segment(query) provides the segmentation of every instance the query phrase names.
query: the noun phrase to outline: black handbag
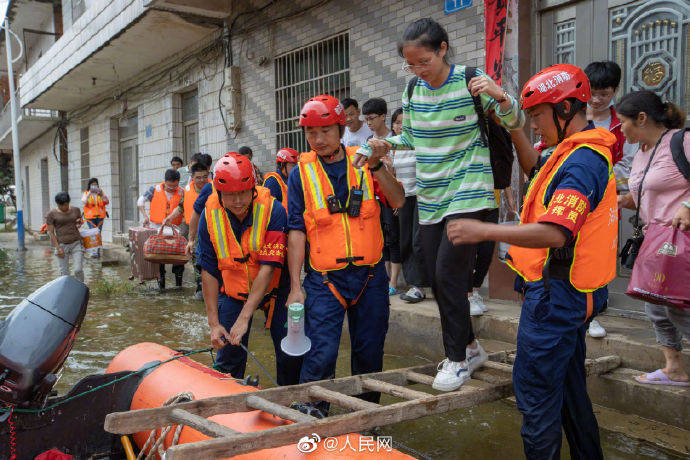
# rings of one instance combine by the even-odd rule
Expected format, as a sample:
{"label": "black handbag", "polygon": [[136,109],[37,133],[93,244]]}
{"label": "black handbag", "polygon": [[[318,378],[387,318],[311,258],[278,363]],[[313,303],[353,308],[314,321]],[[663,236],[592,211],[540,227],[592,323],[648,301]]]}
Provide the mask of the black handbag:
{"label": "black handbag", "polygon": [[620,254],[621,262],[621,266],[628,269],[632,269],[644,239],[643,229],[643,225],[640,221],[639,216],[639,209],[641,202],[641,196],[644,180],[649,170],[658,147],[663,137],[667,134],[669,130],[665,130],[660,137],[655,146],[645,170],[638,189],[638,197],[635,217],[633,222],[634,230],[632,237],[628,239],[622,248]]}

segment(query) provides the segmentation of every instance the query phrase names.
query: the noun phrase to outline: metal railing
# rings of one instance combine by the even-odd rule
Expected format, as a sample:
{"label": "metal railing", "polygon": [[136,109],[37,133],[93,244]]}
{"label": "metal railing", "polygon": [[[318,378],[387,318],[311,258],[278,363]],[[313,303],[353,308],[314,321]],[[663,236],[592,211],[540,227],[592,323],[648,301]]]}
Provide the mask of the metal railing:
{"label": "metal railing", "polygon": [[[24,108],[19,110],[18,117],[18,122],[33,120],[36,121],[50,121],[59,119],[59,111],[55,110],[31,108]],[[11,132],[11,104],[8,102],[3,108],[0,114],[0,141]]]}

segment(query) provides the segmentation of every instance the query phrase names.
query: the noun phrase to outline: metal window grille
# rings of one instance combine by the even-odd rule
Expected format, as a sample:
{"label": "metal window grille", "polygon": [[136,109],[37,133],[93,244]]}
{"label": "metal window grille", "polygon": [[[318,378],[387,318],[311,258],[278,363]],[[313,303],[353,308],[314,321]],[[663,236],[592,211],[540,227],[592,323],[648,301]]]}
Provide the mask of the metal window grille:
{"label": "metal window grille", "polygon": [[575,19],[571,20],[563,21],[555,24],[555,35],[554,39],[555,47],[555,63],[562,63],[575,64],[575,37],[576,33],[575,24]]}
{"label": "metal window grille", "polygon": [[641,0],[610,11],[610,56],[625,70],[622,83],[624,92],[643,90],[650,90],[660,95],[663,99],[675,102],[687,109],[690,105],[690,36],[690,4],[685,0],[676,0],[654,1]]}
{"label": "metal window grille", "polygon": [[182,110],[184,153],[185,164],[189,162],[191,156],[199,151],[198,132],[198,121],[199,117],[198,104],[198,91],[196,90],[182,94]]}
{"label": "metal window grille", "polygon": [[72,23],[76,22],[79,17],[84,13],[85,9],[85,0],[72,0]]}
{"label": "metal window grille", "polygon": [[87,184],[90,177],[90,165],[89,142],[89,128],[85,127],[80,130],[80,147],[81,169],[81,189],[82,191],[86,190]]}
{"label": "metal window grille", "polygon": [[349,35],[344,33],[279,56],[275,60],[276,135],[277,148],[290,147],[302,152],[309,150],[306,140],[299,126],[299,114],[302,106],[309,98],[321,94],[328,94],[341,99],[350,95],[349,49]]}

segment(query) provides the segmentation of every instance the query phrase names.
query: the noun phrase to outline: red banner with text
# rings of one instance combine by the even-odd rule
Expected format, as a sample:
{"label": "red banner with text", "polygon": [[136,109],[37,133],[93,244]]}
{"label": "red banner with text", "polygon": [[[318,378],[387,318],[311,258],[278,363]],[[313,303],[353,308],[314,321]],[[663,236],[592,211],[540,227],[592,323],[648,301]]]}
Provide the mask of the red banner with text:
{"label": "red banner with text", "polygon": [[485,5],[485,50],[486,54],[485,71],[498,85],[502,85],[502,73],[503,63],[504,41],[506,32],[508,0],[486,0]]}

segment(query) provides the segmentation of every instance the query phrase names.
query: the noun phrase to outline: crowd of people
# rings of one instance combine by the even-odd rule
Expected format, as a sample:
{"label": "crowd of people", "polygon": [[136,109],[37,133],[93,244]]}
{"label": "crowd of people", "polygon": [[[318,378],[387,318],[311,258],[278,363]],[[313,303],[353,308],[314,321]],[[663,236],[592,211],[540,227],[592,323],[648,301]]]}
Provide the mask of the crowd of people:
{"label": "crowd of people", "polygon": [[[602,458],[597,422],[587,393],[584,363],[586,354],[585,333],[601,338],[607,333],[594,318],[608,306],[607,284],[616,276],[619,208],[639,209],[641,221],[690,230],[690,183],[674,163],[669,140],[686,122],[680,108],[649,91],[629,92],[616,102],[622,71],[613,61],[593,62],[584,69],[563,63],[543,69],[525,84],[518,99],[477,69],[466,78],[466,67],[453,64],[449,36],[440,24],[425,17],[408,25],[397,47],[406,70],[415,76],[403,91],[401,106],[389,115],[384,99],[371,97],[360,106],[355,99],[318,95],[305,102],[298,119],[311,151],[300,153],[285,145],[276,153],[276,169],[264,175],[252,162],[252,149],[245,146],[218,159],[213,169],[211,156],[197,153],[186,166],[175,156],[161,183],[148,189],[137,202],[146,225],[177,225],[183,230],[197,273],[197,297],[205,302],[213,346],[219,350],[215,368],[241,379],[245,372],[249,331],[255,309],[262,309],[275,346],[278,384],[285,385],[333,378],[344,318],[348,317],[352,374],[381,371],[391,295],[412,303],[424,300],[430,287],[439,309],[445,358],[440,364],[432,387],[449,392],[466,383],[488,357],[472,329],[471,317],[487,310],[479,292],[499,241],[511,245],[506,262],[517,273],[516,290],[523,296],[513,377],[517,405],[524,418],[522,433],[527,458],[559,458],[563,428],[573,458]],[[487,115],[509,132],[528,186],[522,205],[520,225],[499,225],[498,201],[502,196],[509,211],[517,212],[512,190],[495,190],[490,148],[478,121]],[[690,337],[690,312],[647,303],[646,309],[666,358],[666,368],[637,377],[639,382],[689,385],[680,354],[682,337]],[[69,196],[61,191],[48,218],[49,230],[61,261],[74,254],[76,276],[83,280],[77,239],[70,226],[79,225],[82,213],[69,205]],[[279,346],[286,333],[287,304],[304,304],[311,349],[304,357],[288,356]],[[92,178],[83,196],[83,219],[93,227],[102,226],[108,199]],[[320,417],[328,414],[328,403],[296,403],[295,408]],[[527,117],[538,142],[534,145],[523,129]],[[178,286],[182,281],[183,265],[172,267]],[[377,403],[378,393],[366,393],[360,397]],[[690,159],[690,138],[684,137],[684,150]],[[401,271],[408,288],[399,292]],[[161,266],[161,289],[165,286],[165,267]]]}

